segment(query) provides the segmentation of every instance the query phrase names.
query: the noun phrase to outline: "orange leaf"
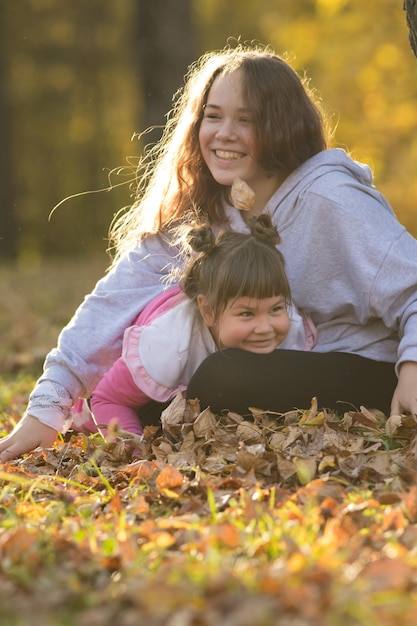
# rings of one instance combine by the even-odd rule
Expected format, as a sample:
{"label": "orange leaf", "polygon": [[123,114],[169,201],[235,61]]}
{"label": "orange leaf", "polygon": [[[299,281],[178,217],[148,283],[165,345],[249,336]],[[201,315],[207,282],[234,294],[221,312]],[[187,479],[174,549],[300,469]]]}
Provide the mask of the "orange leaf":
{"label": "orange leaf", "polygon": [[237,548],[241,544],[241,540],[238,529],[233,525],[229,523],[222,523],[212,528],[212,536],[215,536],[218,541],[224,545],[230,548]]}
{"label": "orange leaf", "polygon": [[183,485],[183,475],[174,467],[168,464],[160,473],[157,477],[156,481],[156,485],[158,489],[162,490],[167,489],[171,489],[179,487]]}

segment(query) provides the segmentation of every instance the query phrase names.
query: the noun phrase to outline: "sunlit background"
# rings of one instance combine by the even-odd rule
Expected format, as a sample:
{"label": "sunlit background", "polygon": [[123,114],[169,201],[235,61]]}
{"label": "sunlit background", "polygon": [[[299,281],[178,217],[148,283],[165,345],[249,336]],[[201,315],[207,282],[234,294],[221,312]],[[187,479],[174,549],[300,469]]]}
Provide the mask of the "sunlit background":
{"label": "sunlit background", "polygon": [[[167,113],[173,92],[181,85],[189,63],[206,50],[223,47],[230,37],[270,44],[278,53],[287,55],[297,70],[306,72],[336,127],[335,144],[347,148],[353,156],[372,165],[377,186],[388,198],[401,221],[417,236],[417,63],[410,46],[402,0],[193,0],[72,0],[20,0],[16,2],[0,0],[0,45],[3,113],[0,117],[2,144],[1,170],[2,220],[8,220],[7,245],[2,244],[2,257],[17,258],[20,264],[37,262],[45,256],[90,254],[105,250],[108,225],[116,210],[130,203],[132,191],[127,183],[112,191],[80,195],[63,203],[48,222],[50,210],[66,197],[107,187],[109,172],[130,163],[130,170],[110,176],[114,185],[130,179],[143,144],[135,137],[151,123],[163,123],[162,108]],[[172,11],[182,12],[175,22]]]}

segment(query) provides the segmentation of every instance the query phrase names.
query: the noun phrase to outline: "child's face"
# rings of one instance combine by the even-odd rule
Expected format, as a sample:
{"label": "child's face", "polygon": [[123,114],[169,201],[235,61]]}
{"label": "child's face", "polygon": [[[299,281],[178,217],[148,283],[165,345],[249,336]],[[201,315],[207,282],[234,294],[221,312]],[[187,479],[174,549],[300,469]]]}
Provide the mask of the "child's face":
{"label": "child's face", "polygon": [[260,299],[245,297],[230,300],[217,321],[212,318],[204,306],[204,297],[200,302],[200,311],[205,322],[209,328],[219,348],[238,348],[257,353],[271,353],[286,337],[290,327],[290,322],[284,296],[276,296]]}
{"label": "child's face", "polygon": [[255,159],[256,149],[256,139],[255,126],[252,114],[244,100],[242,89],[242,69],[233,73],[219,76],[215,79],[209,92],[199,133],[200,148],[204,159],[213,177],[219,184],[231,186],[234,179],[238,177],[246,181],[256,193],[258,185],[266,180],[267,174]]}

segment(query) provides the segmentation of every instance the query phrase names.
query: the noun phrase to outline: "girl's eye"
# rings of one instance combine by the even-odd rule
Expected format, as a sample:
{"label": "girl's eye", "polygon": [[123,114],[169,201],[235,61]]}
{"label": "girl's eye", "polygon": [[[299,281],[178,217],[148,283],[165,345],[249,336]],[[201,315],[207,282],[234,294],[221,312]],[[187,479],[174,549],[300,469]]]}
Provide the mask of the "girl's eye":
{"label": "girl's eye", "polygon": [[285,311],[285,307],[282,303],[281,305],[276,305],[278,306],[273,307],[272,312],[274,313],[278,313],[283,311],[284,309]]}
{"label": "girl's eye", "polygon": [[240,316],[246,318],[254,316],[252,315],[254,314],[250,311],[244,311],[239,314]]}
{"label": "girl's eye", "polygon": [[211,111],[204,110],[203,119],[220,119],[220,115],[218,113]]}

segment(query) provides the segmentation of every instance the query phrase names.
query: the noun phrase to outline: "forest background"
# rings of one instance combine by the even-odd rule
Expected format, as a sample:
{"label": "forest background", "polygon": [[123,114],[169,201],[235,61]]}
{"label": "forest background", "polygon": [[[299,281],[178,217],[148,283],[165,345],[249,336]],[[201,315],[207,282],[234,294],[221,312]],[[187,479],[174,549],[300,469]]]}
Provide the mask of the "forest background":
{"label": "forest background", "polygon": [[[145,143],[155,141],[158,133],[140,134],[151,125],[163,125],[175,92],[181,87],[188,65],[206,50],[224,47],[230,37],[270,44],[278,53],[286,55],[298,71],[307,73],[337,128],[334,142],[374,168],[376,185],[387,196],[399,218],[412,233],[417,236],[417,103],[417,64],[409,43],[403,0],[256,0],[117,0],[18,0],[0,0],[0,200],[1,204],[0,257],[32,272],[50,257],[91,257],[101,253],[105,267],[108,226],[116,211],[132,202],[134,190],[129,184]],[[75,195],[59,206],[49,221],[48,216],[55,205]],[[109,193],[96,191],[108,188],[110,183],[116,187]]]}
{"label": "forest background", "polygon": [[[414,419],[401,416],[383,417],[361,408],[340,418],[312,407],[272,417],[255,408],[253,423],[233,414],[222,417],[176,403],[161,419],[162,431],[152,428],[140,442],[140,458],[133,461],[127,433],[115,433],[115,442],[106,444],[99,435],[60,437],[53,448],[35,451],[0,467],[0,623],[9,626],[132,626],[142,622],[150,626],[272,626],[393,626],[417,623],[417,442]],[[190,62],[207,49],[224,47],[228,36],[270,44],[280,53],[288,54],[297,69],[306,71],[337,125],[336,142],[374,167],[377,185],[392,203],[401,221],[417,236],[416,196],[417,126],[417,63],[409,44],[403,0],[116,0],[0,0],[0,345],[0,438],[10,431],[21,417],[47,351],[56,344],[56,335],[108,264],[106,234],[114,213],[131,202],[134,189],[128,185],[143,147],[138,134],[152,124],[161,125]],[[109,192],[82,194],[108,187],[108,176],[116,188]],[[55,205],[72,196],[57,209],[49,222],[48,216]]]}

